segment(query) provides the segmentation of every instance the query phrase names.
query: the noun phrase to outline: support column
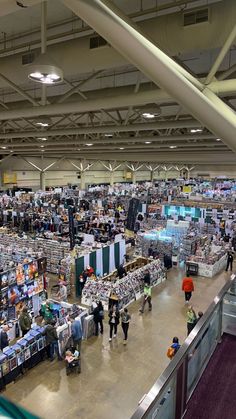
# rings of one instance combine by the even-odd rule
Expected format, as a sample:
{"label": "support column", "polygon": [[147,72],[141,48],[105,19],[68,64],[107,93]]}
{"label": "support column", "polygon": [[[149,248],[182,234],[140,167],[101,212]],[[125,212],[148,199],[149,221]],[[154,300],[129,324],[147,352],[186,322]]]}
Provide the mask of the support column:
{"label": "support column", "polygon": [[41,171],[40,172],[40,190],[45,191],[45,172]]}
{"label": "support column", "polygon": [[85,172],[83,171],[81,171],[80,176],[81,174],[80,181],[80,188],[81,190],[85,190]]}
{"label": "support column", "polygon": [[151,170],[150,173],[150,179],[153,184],[154,178],[154,170]]}
{"label": "support column", "polygon": [[110,185],[113,186],[114,184],[114,171],[110,171]]}
{"label": "support column", "polygon": [[132,183],[135,184],[136,184],[136,171],[132,171]]}

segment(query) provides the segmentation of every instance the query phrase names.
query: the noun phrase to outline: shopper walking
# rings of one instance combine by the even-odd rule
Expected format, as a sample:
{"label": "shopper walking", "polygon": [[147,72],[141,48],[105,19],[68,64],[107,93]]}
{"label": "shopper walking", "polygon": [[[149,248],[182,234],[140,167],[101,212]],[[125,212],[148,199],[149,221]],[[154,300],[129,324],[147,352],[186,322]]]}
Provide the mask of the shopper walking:
{"label": "shopper walking", "polygon": [[193,280],[189,275],[189,273],[187,273],[187,277],[183,278],[182,283],[182,289],[185,293],[185,303],[188,303],[192,296],[192,292],[194,291],[194,285]]}
{"label": "shopper walking", "polygon": [[80,354],[81,350],[81,346],[82,338],[83,337],[81,324],[80,320],[75,320],[74,318],[70,317],[71,325],[71,334],[73,342],[73,345]]}
{"label": "shopper walking", "polygon": [[55,328],[56,323],[57,322],[53,321],[51,323],[47,325],[43,333],[44,336],[45,334],[46,340],[46,344],[48,347],[48,356],[51,362],[52,361],[54,360],[54,354],[56,353],[58,360],[60,359],[58,347],[58,339],[56,327]]}
{"label": "shopper walking", "polygon": [[103,325],[104,313],[104,309],[101,301],[99,301],[94,309],[91,314],[94,316],[95,330],[95,335],[98,336],[99,332],[99,324],[100,326],[100,333],[103,334]]}
{"label": "shopper walking", "polygon": [[192,306],[189,306],[188,310],[187,311],[187,335],[189,335],[195,326],[196,325],[197,317],[195,312]]}
{"label": "shopper walking", "polygon": [[22,336],[24,336],[31,328],[32,320],[28,312],[27,307],[24,306],[22,309],[22,311],[19,318],[19,324],[22,332]]}
{"label": "shopper walking", "polygon": [[142,306],[139,311],[141,312],[139,313],[143,313],[144,311],[144,309],[147,302],[149,306],[149,311],[153,310],[152,309],[151,294],[151,286],[149,284],[145,284],[144,289],[144,295],[143,299]]}
{"label": "shopper walking", "polygon": [[233,263],[233,253],[230,251],[228,251],[227,258],[226,272],[227,272],[229,268],[229,266],[232,273]]}
{"label": "shopper walking", "polygon": [[109,311],[108,315],[109,317],[110,333],[109,342],[112,341],[113,333],[113,329],[114,331],[114,338],[116,338],[117,334],[117,330],[120,319],[120,315],[119,310],[117,306],[113,305]]}
{"label": "shopper walking", "polygon": [[121,323],[124,335],[124,337],[123,344],[125,345],[127,344],[128,334],[129,325],[131,317],[129,313],[127,308],[125,308],[123,312],[121,314]]}

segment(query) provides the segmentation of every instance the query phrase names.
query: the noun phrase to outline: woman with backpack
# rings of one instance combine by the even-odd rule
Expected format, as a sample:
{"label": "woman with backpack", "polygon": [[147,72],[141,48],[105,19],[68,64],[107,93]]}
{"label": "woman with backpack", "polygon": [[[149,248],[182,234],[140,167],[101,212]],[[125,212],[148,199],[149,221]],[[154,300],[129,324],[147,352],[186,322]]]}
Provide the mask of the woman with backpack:
{"label": "woman with backpack", "polygon": [[95,330],[95,335],[98,336],[99,332],[99,324],[100,326],[100,333],[103,334],[103,325],[104,313],[104,309],[101,301],[99,301],[94,309],[91,314],[94,316]]}

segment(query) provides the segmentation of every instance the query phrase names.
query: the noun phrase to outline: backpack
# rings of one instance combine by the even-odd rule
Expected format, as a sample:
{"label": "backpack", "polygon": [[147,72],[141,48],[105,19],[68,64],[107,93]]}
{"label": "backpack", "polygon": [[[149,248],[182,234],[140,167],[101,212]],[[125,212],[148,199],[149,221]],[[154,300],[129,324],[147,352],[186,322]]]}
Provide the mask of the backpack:
{"label": "backpack", "polygon": [[167,351],[167,357],[171,359],[174,357],[175,353],[175,348],[171,347],[169,347]]}
{"label": "backpack", "polygon": [[103,319],[104,319],[104,311],[102,310],[100,310],[99,313],[100,318]]}

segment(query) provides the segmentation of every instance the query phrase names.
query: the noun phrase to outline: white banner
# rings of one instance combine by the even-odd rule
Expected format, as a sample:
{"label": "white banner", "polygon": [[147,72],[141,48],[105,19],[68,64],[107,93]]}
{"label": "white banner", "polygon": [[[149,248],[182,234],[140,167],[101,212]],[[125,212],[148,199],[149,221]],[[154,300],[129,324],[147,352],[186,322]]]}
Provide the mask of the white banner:
{"label": "white banner", "polygon": [[84,257],[84,269],[86,269],[88,265],[89,267],[90,265],[90,254],[88,253],[89,254],[85,254]]}
{"label": "white banner", "polygon": [[113,243],[108,247],[110,247],[109,264],[109,272],[113,272],[115,269],[115,260],[114,247],[114,243]]}
{"label": "white banner", "polygon": [[97,276],[98,274],[103,275],[103,264],[102,249],[97,249],[96,252],[96,270]]}
{"label": "white banner", "polygon": [[120,264],[123,264],[124,262],[124,256],[126,253],[126,247],[125,240],[121,240],[119,243],[120,249]]}

